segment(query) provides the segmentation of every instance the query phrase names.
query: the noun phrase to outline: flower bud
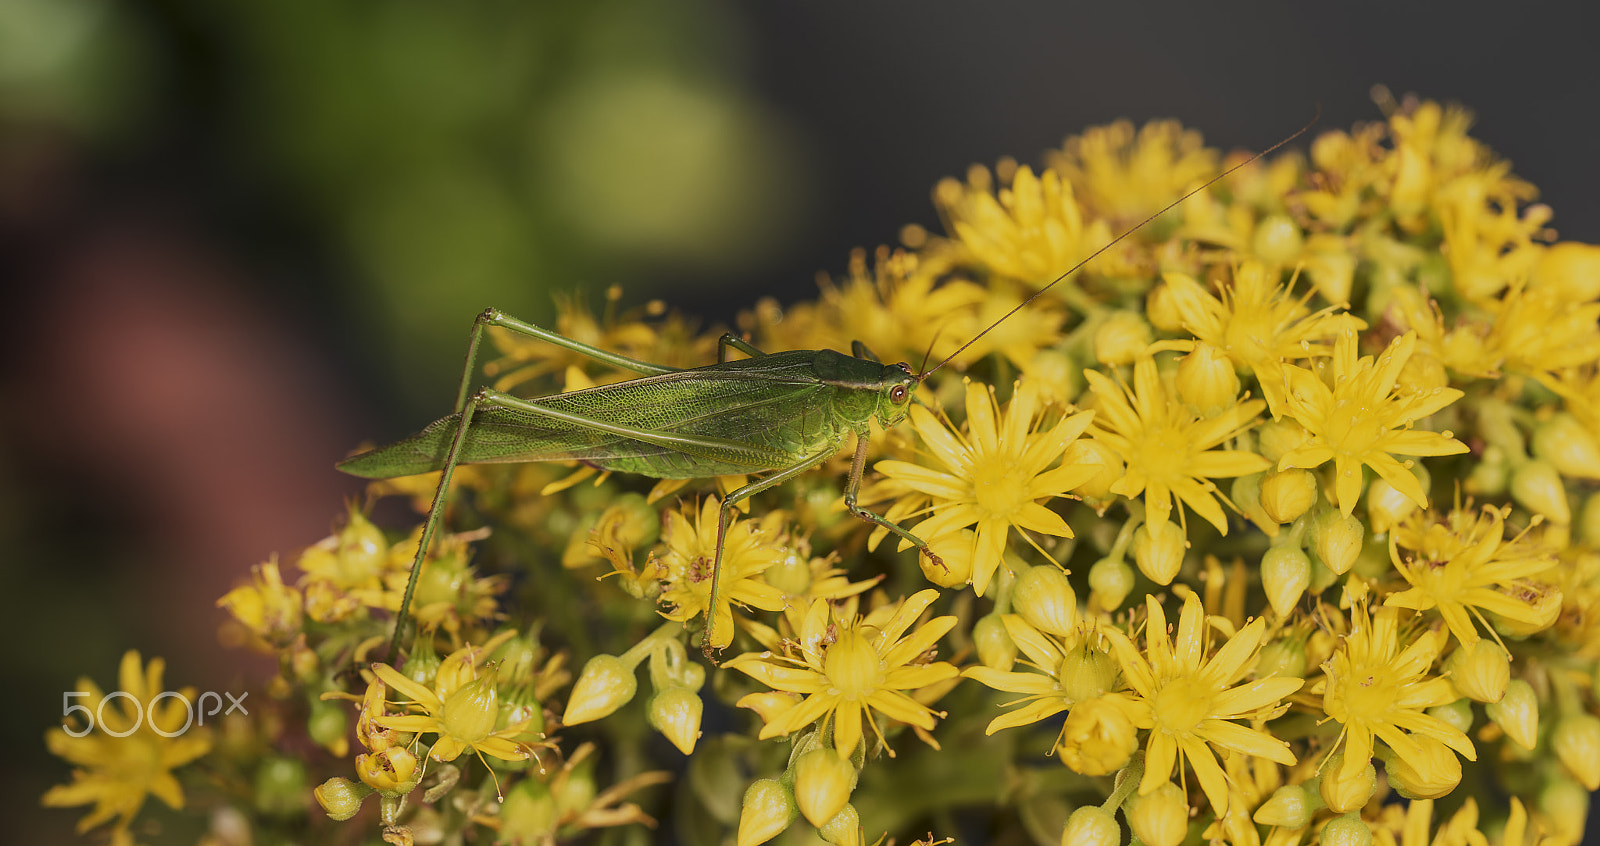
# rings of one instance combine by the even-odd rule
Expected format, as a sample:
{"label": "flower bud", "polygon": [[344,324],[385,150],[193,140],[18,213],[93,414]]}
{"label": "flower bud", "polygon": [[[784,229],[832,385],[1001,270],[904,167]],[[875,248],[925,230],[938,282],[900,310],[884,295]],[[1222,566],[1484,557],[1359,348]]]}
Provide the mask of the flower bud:
{"label": "flower bud", "polygon": [[762,577],[765,582],[788,596],[803,596],[807,594],[812,584],[812,571],[809,562],[801,556],[791,551],[780,560],[762,572]]}
{"label": "flower bud", "polygon": [[1331,820],[1323,827],[1318,840],[1319,846],[1371,846],[1375,839],[1370,827],[1357,813],[1351,812]]}
{"label": "flower bud", "polygon": [[671,686],[658,691],[652,698],[647,709],[649,723],[685,755],[692,754],[700,733],[703,704],[700,696],[685,687]]}
{"label": "flower bud", "polygon": [[991,613],[979,619],[974,626],[973,639],[980,662],[987,667],[1008,673],[1014,665],[1018,652],[1016,644],[1007,630],[1001,615]]}
{"label": "flower bud", "polygon": [[1312,804],[1313,800],[1304,787],[1297,785],[1285,785],[1277,789],[1255,812],[1252,819],[1256,824],[1293,829],[1301,828],[1309,824],[1313,811]]}
{"label": "flower bud", "polygon": [[349,743],[348,738],[349,718],[347,709],[343,703],[318,699],[312,701],[307,719],[307,732],[311,739],[338,757],[342,757],[348,753]]}
{"label": "flower bud", "polygon": [[1571,478],[1600,479],[1600,443],[1590,431],[1571,414],[1563,412],[1554,415],[1536,428],[1533,435],[1533,451],[1537,456],[1560,470],[1561,474]]}
{"label": "flower bud", "polygon": [[1281,617],[1286,617],[1291,613],[1309,585],[1312,571],[1311,562],[1299,546],[1291,544],[1270,547],[1263,556],[1260,574],[1264,590],[1274,611]]}
{"label": "flower bud", "polygon": [[744,794],[736,841],[737,846],[754,846],[769,841],[786,829],[799,816],[792,792],[779,781],[768,778],[754,781]]}
{"label": "flower bud", "polygon": [[1385,480],[1380,478],[1373,481],[1369,487],[1365,500],[1371,528],[1375,534],[1384,534],[1416,510],[1418,506],[1411,499],[1400,492]]}
{"label": "flower bud", "polygon": [[1065,573],[1053,564],[1026,568],[1015,581],[1012,602],[1017,612],[1029,623],[1041,631],[1056,635],[1065,635],[1077,626],[1079,618],[1075,593]]}
{"label": "flower bud", "polygon": [[770,723],[795,705],[800,699],[799,695],[780,691],[763,691],[745,695],[736,702],[736,707],[750,709],[759,715],[764,723]]}
{"label": "flower bud", "polygon": [[[1560,615],[1564,595],[1558,586],[1540,582],[1522,581],[1517,586],[1514,596],[1517,602],[1525,606],[1526,619],[1518,619],[1491,614],[1490,618],[1498,632],[1506,636],[1520,639],[1539,632],[1555,624]],[[1547,530],[1544,540],[1549,544],[1553,533]]]}
{"label": "flower bud", "polygon": [[1370,761],[1346,771],[1345,756],[1343,751],[1330,759],[1324,766],[1320,786],[1320,794],[1328,808],[1336,813],[1347,813],[1358,810],[1370,800],[1376,787],[1376,770]]}
{"label": "flower bud", "polygon": [[1474,721],[1474,715],[1470,699],[1462,698],[1453,702],[1431,707],[1426,710],[1427,714],[1440,720],[1464,734],[1470,731]]}
{"label": "flower bud", "polygon": [[1600,788],[1600,719],[1588,713],[1580,713],[1562,718],[1554,727],[1550,740],[1566,770],[1583,785],[1585,789],[1592,792]]}
{"label": "flower bud", "polygon": [[1314,549],[1321,562],[1336,575],[1342,575],[1350,570],[1361,551],[1364,538],[1364,528],[1361,522],[1352,515],[1346,515],[1335,509],[1327,509],[1320,514],[1313,523]]}
{"label": "flower bud", "polygon": [[1600,547],[1600,490],[1588,496],[1581,512],[1579,526],[1583,537],[1591,546]]}
{"label": "flower bud", "polygon": [[1241,513],[1258,527],[1270,538],[1276,538],[1280,526],[1265,511],[1261,503],[1261,482],[1266,473],[1254,473],[1234,478],[1230,487],[1230,496]]}
{"label": "flower bud", "polygon": [[1136,530],[1133,542],[1135,561],[1140,571],[1153,581],[1160,585],[1170,584],[1180,570],[1183,562],[1187,538],[1182,528],[1173,520],[1167,520],[1153,526],[1148,523]]}
{"label": "flower bud", "polygon": [[632,699],[637,689],[637,680],[632,669],[616,656],[603,654],[592,658],[587,662],[572,689],[562,721],[566,725],[574,725],[599,719],[609,715]]}
{"label": "flower bud", "polygon": [[1526,749],[1533,750],[1537,741],[1539,716],[1537,696],[1529,683],[1521,678],[1509,682],[1501,699],[1497,702],[1486,706],[1487,716],[1503,729],[1508,737]]}
{"label": "flower bud", "polygon": [[1302,639],[1286,639],[1270,641],[1261,648],[1256,665],[1255,672],[1258,678],[1274,677],[1303,678],[1307,668],[1306,651],[1306,642]]}
{"label": "flower bud", "polygon": [[858,811],[853,806],[847,803],[841,811],[825,825],[819,827],[819,835],[828,843],[838,846],[862,846],[863,838]]}
{"label": "flower bud", "polygon": [[1113,498],[1109,487],[1124,475],[1125,467],[1120,457],[1107,445],[1092,438],[1080,438],[1074,440],[1062,454],[1061,466],[1099,465],[1101,469],[1073,490],[1091,503],[1103,502]]}
{"label": "flower bud", "polygon": [[327,780],[314,790],[314,797],[328,816],[337,821],[346,821],[358,813],[364,798],[372,792],[371,788],[355,783],[343,778],[334,777]]}
{"label": "flower bud", "polygon": [[1462,695],[1478,702],[1491,703],[1500,702],[1505,693],[1510,679],[1509,660],[1502,647],[1492,640],[1480,638],[1474,644],[1458,647],[1447,659],[1445,667],[1456,690]]}
{"label": "flower bud", "polygon": [[1121,846],[1121,828],[1111,813],[1097,806],[1087,805],[1078,808],[1069,816],[1060,841],[1061,846]]}
{"label": "flower bud", "polygon": [[1177,846],[1185,840],[1188,827],[1188,808],[1184,791],[1168,780],[1149,793],[1131,796],[1124,804],[1125,817],[1134,835],[1147,846]]}
{"label": "flower bud", "polygon": [[1256,256],[1268,264],[1291,265],[1299,259],[1304,248],[1304,241],[1301,229],[1292,218],[1284,213],[1266,215],[1257,223],[1252,240],[1252,249]]}
{"label": "flower bud", "polygon": [[1080,702],[1101,696],[1116,687],[1119,675],[1119,666],[1110,654],[1093,645],[1092,639],[1071,646],[1065,650],[1057,675],[1062,692],[1070,702]]}
{"label": "flower bud", "polygon": [[1180,360],[1175,382],[1179,397],[1203,417],[1212,417],[1234,406],[1239,396],[1240,383],[1232,362],[1227,356],[1205,342],[1197,341],[1193,350]]}
{"label": "flower bud", "polygon": [[1582,841],[1586,832],[1586,822],[1591,798],[1589,793],[1580,785],[1568,779],[1556,777],[1551,779],[1538,796],[1538,806],[1545,816],[1545,821],[1555,830],[1547,832],[1555,842],[1576,844]]}
{"label": "flower bud", "polygon": [[1113,366],[1132,363],[1152,341],[1151,327],[1139,313],[1131,311],[1112,311],[1094,331],[1093,340],[1096,359],[1104,365]]}
{"label": "flower bud", "polygon": [[1115,559],[1108,557],[1097,560],[1088,573],[1088,582],[1091,589],[1091,601],[1095,602],[1098,608],[1108,611],[1115,610],[1121,606],[1133,588],[1135,580],[1133,569],[1120,558]]}
{"label": "flower bud", "polygon": [[1462,775],[1461,763],[1456,753],[1441,741],[1427,736],[1413,735],[1412,740],[1417,744],[1420,754],[1407,757],[1391,753],[1385,760],[1386,771],[1391,785],[1404,797],[1410,799],[1435,799],[1449,794],[1460,783]]}
{"label": "flower bud", "polygon": [[1551,245],[1543,250],[1531,274],[1531,287],[1552,292],[1572,303],[1582,303],[1600,298],[1600,247],[1579,242],[1565,241]]}
{"label": "flower bud", "polygon": [[547,841],[552,838],[559,823],[555,800],[546,783],[536,778],[527,778],[521,780],[507,792],[505,800],[500,806],[498,817],[500,823],[498,843],[534,843]]}
{"label": "flower bud", "polygon": [[273,756],[262,762],[255,772],[254,795],[254,808],[262,813],[274,816],[288,816],[303,813],[308,776],[306,764],[297,758]]}
{"label": "flower bud", "polygon": [[845,808],[856,783],[857,771],[853,764],[830,746],[823,746],[804,753],[795,764],[794,797],[799,810],[811,824],[819,828],[827,824]]}
{"label": "flower bud", "polygon": [[1304,444],[1311,436],[1307,430],[1292,418],[1265,421],[1256,431],[1257,441],[1260,454],[1275,464],[1286,454]]}
{"label": "flower bud", "polygon": [[1154,287],[1147,296],[1145,314],[1153,326],[1163,332],[1176,333],[1183,331],[1184,323],[1176,298],[1170,286],[1165,281]]}
{"label": "flower bud", "polygon": [[1555,467],[1545,460],[1531,460],[1524,463],[1513,472],[1511,482],[1511,493],[1516,502],[1556,523],[1566,525],[1572,520],[1564,485]]}
{"label": "flower bud", "polygon": [[1264,475],[1260,484],[1260,500],[1262,508],[1269,517],[1279,523],[1292,522],[1317,502],[1318,487],[1315,475],[1308,470],[1296,468],[1286,470],[1270,472]]}
{"label": "flower bud", "polygon": [[1063,764],[1074,771],[1086,776],[1102,776],[1115,772],[1125,766],[1138,746],[1137,731],[1124,706],[1104,698],[1098,697],[1077,702],[1068,713],[1057,746],[1057,751]]}

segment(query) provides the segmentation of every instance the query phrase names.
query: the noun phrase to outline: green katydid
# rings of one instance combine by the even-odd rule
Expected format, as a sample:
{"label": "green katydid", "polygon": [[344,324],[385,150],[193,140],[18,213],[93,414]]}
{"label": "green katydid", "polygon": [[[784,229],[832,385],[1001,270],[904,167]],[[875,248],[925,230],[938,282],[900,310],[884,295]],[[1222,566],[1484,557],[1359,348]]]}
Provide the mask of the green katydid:
{"label": "green katydid", "polygon": [[[1117,243],[1198,192],[1305,133],[1314,121],[1271,147],[1230,168],[1120,234],[1037,291],[931,368],[915,374],[906,363],[884,365],[858,340],[849,355],[830,350],[766,353],[731,333],[721,336],[717,364],[681,370],[629,358],[573,340],[489,308],[473,324],[454,414],[433,423],[414,436],[346,459],[337,468],[358,477],[380,479],[443,471],[422,532],[389,652],[397,654],[418,574],[442,518],[453,471],[460,464],[576,460],[604,469],[662,479],[683,479],[742,474],[768,474],[729,493],[722,502],[708,608],[714,610],[720,598],[720,567],[725,534],[738,503],[816,467],[838,452],[847,434],[856,435],[856,446],[843,500],[850,512],[905,539],[936,563],[943,563],[921,538],[858,503],[872,419],[889,429],[905,418],[919,384],[1000,324]],[[560,346],[642,376],[633,380],[524,400],[486,387],[469,396],[480,342],[487,327],[499,327]],[[708,610],[702,646],[710,658],[713,614]],[[730,348],[752,357],[728,361]]]}

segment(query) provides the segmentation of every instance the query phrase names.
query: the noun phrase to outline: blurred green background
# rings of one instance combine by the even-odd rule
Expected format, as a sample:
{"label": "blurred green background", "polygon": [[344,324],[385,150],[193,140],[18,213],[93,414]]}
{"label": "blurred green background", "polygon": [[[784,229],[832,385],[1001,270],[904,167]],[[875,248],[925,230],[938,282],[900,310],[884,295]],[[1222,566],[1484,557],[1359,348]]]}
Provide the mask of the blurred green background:
{"label": "blurred green background", "polygon": [[1186,7],[1016,2],[812,3],[343,0],[146,0],[0,0],[0,436],[0,612],[13,642],[0,718],[0,798],[17,812],[7,842],[62,842],[79,812],[37,810],[37,797],[69,771],[42,751],[41,733],[60,717],[61,692],[82,674],[112,687],[118,656],[129,647],[168,658],[168,685],[230,690],[268,671],[216,646],[214,600],[261,559],[316,541],[360,487],[331,468],[359,440],[399,437],[447,410],[472,315],[491,304],[540,322],[552,316],[552,295],[622,285],[628,306],[659,297],[683,311],[724,324],[761,296],[808,297],[818,271],[841,271],[852,247],[892,243],[904,223],[937,224],[927,197],[937,179],[1007,154],[1029,162],[1070,133],[1118,118],[1178,117],[1221,148],[1261,149],[1300,125],[1321,104],[1324,130],[1378,117],[1370,85],[1465,103],[1480,115],[1477,133],[1543,191],[1563,237],[1600,241],[1600,170],[1593,165],[1593,11],[1556,5],[1509,20],[1489,3],[1405,7],[1355,3],[1332,9],[1235,2]]}

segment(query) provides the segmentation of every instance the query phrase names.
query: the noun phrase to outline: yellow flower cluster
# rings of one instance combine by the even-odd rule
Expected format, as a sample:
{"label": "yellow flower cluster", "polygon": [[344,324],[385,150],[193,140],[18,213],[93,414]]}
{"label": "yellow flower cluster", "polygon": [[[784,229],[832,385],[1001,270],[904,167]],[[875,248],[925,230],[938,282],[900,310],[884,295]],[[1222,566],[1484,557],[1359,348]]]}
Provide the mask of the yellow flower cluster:
{"label": "yellow flower cluster", "polygon": [[[761,843],[797,828],[842,845],[959,826],[996,842],[1301,844],[1578,843],[1600,765],[1600,246],[1555,241],[1533,189],[1470,135],[1463,110],[1407,99],[1381,121],[1316,137],[1307,156],[1226,157],[1174,123],[1101,127],[1069,141],[1039,169],[1008,160],[935,187],[944,234],[909,227],[903,248],[858,252],[812,303],[760,302],[740,319],[744,350],[838,350],[917,363],[918,397],[872,413],[890,428],[857,433],[865,444],[769,488],[757,477],[653,481],[591,467],[475,466],[411,599],[421,632],[401,655],[376,656],[403,598],[417,534],[387,534],[354,509],[339,533],[299,554],[295,579],[273,561],[224,599],[233,638],[279,657],[272,727],[303,712],[307,736],[340,759],[356,755],[315,788],[321,810],[344,821],[377,792],[377,823],[390,842],[553,843],[603,826],[671,824],[679,842]],[[615,291],[598,319],[578,300],[563,302],[557,330],[584,343],[675,368],[709,364],[724,344],[658,305],[622,311]],[[110,746],[60,751],[87,770],[47,802],[100,802],[87,826],[115,817],[121,837],[146,794],[181,804],[168,771],[206,750],[150,744],[150,767],[92,783],[130,754]],[[489,376],[504,390],[542,381],[551,393],[630,378],[579,353],[496,330]],[[832,411],[763,394],[778,431]],[[1057,277],[1131,225],[1206,186],[1056,284]],[[233,801],[254,826],[281,825],[282,807]],[[377,483],[373,495],[430,493],[432,479]],[[287,733],[257,728],[257,748],[290,749]]]}

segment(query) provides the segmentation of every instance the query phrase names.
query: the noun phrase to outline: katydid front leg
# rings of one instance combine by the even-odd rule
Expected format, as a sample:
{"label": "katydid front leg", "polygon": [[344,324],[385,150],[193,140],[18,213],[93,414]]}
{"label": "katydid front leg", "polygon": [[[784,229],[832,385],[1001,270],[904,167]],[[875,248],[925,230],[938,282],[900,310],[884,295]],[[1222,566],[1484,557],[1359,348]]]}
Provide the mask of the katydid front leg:
{"label": "katydid front leg", "polygon": [[869,443],[866,433],[857,432],[857,446],[855,451],[844,497],[844,502],[848,510],[860,519],[884,528],[908,541],[933,562],[948,571],[942,560],[924,541],[893,522],[858,504],[857,500],[863,474],[867,448]]}

